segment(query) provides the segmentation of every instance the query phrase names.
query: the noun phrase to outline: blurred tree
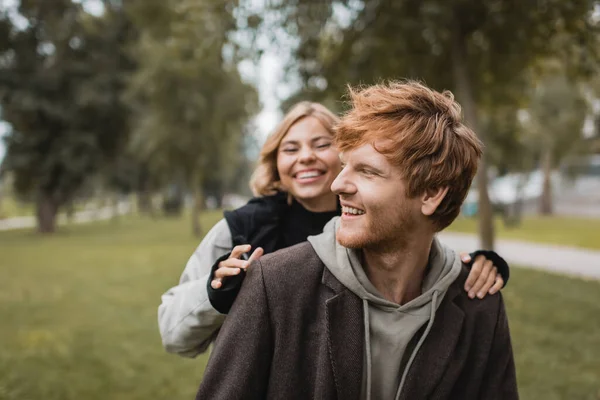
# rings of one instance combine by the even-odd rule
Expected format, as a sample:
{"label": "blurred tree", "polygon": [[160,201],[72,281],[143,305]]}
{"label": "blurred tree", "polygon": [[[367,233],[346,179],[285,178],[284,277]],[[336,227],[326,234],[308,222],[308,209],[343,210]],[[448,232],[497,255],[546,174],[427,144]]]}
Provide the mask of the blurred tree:
{"label": "blurred tree", "polygon": [[252,152],[256,146],[256,140],[253,134],[256,128],[252,123],[247,125],[234,128],[239,129],[238,133],[230,135],[225,142],[220,145],[218,151],[209,155],[209,165],[216,165],[215,173],[208,175],[204,182],[204,192],[208,196],[213,197],[217,202],[217,207],[221,208],[222,204],[223,196],[228,193],[237,193],[249,195],[251,194],[248,183],[252,172],[255,158]]}
{"label": "blurred tree", "polygon": [[99,17],[86,14],[81,5],[67,0],[46,1],[42,0],[22,0],[17,8],[3,7],[0,11],[0,103],[2,107],[2,118],[12,125],[6,140],[7,152],[2,168],[13,172],[15,191],[21,196],[35,199],[39,232],[54,232],[57,212],[64,205],[70,203],[87,178],[97,173],[100,167],[111,161],[125,144],[127,115],[119,100],[123,84],[123,55],[120,50],[126,35],[127,26],[112,2],[105,2],[108,11]]}
{"label": "blurred tree", "polygon": [[140,32],[139,40],[132,52],[141,65],[130,81],[127,99],[135,111],[136,121],[132,145],[141,158],[155,171],[161,171],[171,177],[181,176],[194,195],[194,203],[192,219],[194,233],[200,236],[199,212],[203,203],[203,189],[209,181],[227,181],[246,158],[236,153],[244,132],[243,127],[256,110],[258,101],[256,90],[242,80],[237,69],[238,55],[230,35],[237,28],[233,13],[238,2],[210,0],[170,0],[166,1],[146,0],[130,3],[130,12]]}
{"label": "blurred tree", "polygon": [[553,213],[553,203],[551,173],[553,168],[556,168],[565,157],[570,155],[575,151],[581,151],[581,146],[584,142],[582,130],[588,109],[585,100],[577,83],[568,80],[560,70],[542,78],[533,90],[529,110],[529,119],[527,125],[529,132],[529,140],[532,146],[537,150],[544,178],[542,194],[540,200],[540,213],[545,216]]}
{"label": "blurred tree", "polygon": [[[527,86],[522,84],[527,70],[540,58],[553,52],[552,39],[559,35],[578,45],[567,48],[565,53],[582,68],[589,65],[588,58],[594,59],[597,51],[596,35],[592,34],[590,16],[595,2],[590,0],[546,0],[542,1],[454,0],[355,1],[345,0],[329,3],[306,0],[276,2],[275,7],[286,14],[285,25],[289,33],[298,35],[300,42],[295,52],[298,66],[296,70],[305,82],[301,92],[314,99],[329,101],[340,98],[346,84],[371,83],[381,79],[406,77],[426,80],[427,84],[438,89],[450,88],[454,90],[463,107],[466,122],[478,133],[485,143],[489,142],[488,132],[481,129],[481,112],[519,100]],[[492,248],[494,240],[492,212],[487,190],[487,162],[489,155],[485,154],[480,165],[477,183],[479,190],[480,237],[484,248]]]}

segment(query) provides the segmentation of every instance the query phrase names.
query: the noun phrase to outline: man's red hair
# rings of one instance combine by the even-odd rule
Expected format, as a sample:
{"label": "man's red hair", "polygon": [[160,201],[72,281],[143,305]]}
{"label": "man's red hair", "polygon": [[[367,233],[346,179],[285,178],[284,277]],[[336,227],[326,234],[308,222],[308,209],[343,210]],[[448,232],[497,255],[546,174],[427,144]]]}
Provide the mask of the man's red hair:
{"label": "man's red hair", "polygon": [[477,169],[483,146],[473,131],[462,123],[461,108],[450,91],[440,93],[414,81],[395,81],[357,89],[349,88],[352,107],[350,111],[345,114],[336,128],[335,142],[338,149],[342,152],[367,144],[377,144],[376,150],[386,156],[392,164],[400,168],[407,185],[407,196],[414,197],[423,194],[426,190],[448,187],[448,192],[432,217],[437,228],[441,230],[450,225],[458,215]]}

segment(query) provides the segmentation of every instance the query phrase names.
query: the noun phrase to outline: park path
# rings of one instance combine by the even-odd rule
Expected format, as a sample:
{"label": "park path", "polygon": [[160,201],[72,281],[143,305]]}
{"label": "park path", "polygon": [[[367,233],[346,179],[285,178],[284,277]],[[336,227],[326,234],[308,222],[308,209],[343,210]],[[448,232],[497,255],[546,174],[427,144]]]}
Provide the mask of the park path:
{"label": "park path", "polygon": [[[516,265],[574,276],[600,280],[600,251],[549,244],[545,244],[505,239],[496,239],[495,249],[511,266]],[[457,251],[473,251],[480,247],[479,239],[476,235],[450,232],[441,232],[438,237],[442,242]]]}
{"label": "park path", "polygon": [[[111,219],[115,213],[115,207],[105,207],[99,209],[79,211],[74,213],[71,223],[86,223],[92,221]],[[32,228],[36,227],[36,219],[32,216],[27,216],[23,217],[19,217],[0,219],[0,231],[3,231],[17,229]],[[119,215],[123,215],[130,212],[131,207],[129,202],[120,202],[117,207],[116,210]],[[68,222],[65,215],[60,215],[58,218],[58,224],[65,224]]]}

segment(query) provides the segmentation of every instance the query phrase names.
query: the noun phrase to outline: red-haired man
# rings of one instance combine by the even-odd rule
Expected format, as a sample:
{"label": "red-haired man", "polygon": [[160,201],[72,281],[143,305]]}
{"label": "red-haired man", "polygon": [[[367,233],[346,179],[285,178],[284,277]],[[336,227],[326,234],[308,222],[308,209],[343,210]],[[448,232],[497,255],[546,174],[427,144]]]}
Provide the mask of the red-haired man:
{"label": "red-haired man", "polygon": [[472,301],[462,289],[468,273],[457,255],[434,237],[456,218],[475,174],[483,146],[473,132],[461,122],[460,107],[449,92],[438,93],[417,82],[396,82],[350,91],[352,107],[337,126],[336,143],[342,153],[343,169],[331,187],[339,195],[343,214],[326,225],[324,233],[304,243],[263,257],[251,267],[237,300],[221,329],[197,396],[201,399],[518,399],[514,362],[506,315],[502,295],[488,296],[480,301]]}

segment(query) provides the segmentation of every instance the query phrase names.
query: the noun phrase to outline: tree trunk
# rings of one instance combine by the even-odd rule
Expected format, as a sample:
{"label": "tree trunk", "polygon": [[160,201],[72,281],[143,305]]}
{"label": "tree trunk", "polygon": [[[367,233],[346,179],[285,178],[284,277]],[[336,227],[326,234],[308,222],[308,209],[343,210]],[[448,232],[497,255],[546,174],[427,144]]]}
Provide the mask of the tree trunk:
{"label": "tree trunk", "polygon": [[[465,122],[478,136],[485,143],[483,132],[479,128],[477,110],[475,102],[469,73],[467,69],[466,45],[465,40],[462,36],[457,26],[453,33],[453,47],[452,51],[453,55],[452,63],[455,86],[458,98],[464,111]],[[481,158],[476,178],[479,194],[478,202],[479,230],[480,242],[483,249],[493,250],[494,246],[494,230],[493,211],[488,192],[487,161],[485,150]]]}
{"label": "tree trunk", "polygon": [[113,194],[111,199],[112,203],[111,205],[112,211],[111,216],[111,220],[115,221],[115,222],[119,220],[120,215],[119,208],[120,203],[119,199],[119,195],[115,193],[116,194]]}
{"label": "tree trunk", "polygon": [[152,213],[152,205],[151,196],[149,192],[145,190],[143,190],[138,192],[137,197],[137,208],[139,213],[142,214],[147,215],[151,215]]}
{"label": "tree trunk", "polygon": [[539,206],[540,206],[539,211],[541,215],[553,215],[553,205],[552,186],[551,182],[552,164],[552,150],[550,146],[545,146],[544,151],[542,155],[542,161],[543,183],[542,191]]}
{"label": "tree trunk", "polygon": [[3,206],[4,194],[1,188],[0,191],[0,220],[4,218]]}
{"label": "tree trunk", "polygon": [[150,185],[149,179],[143,179],[140,186],[141,186],[137,193],[137,209],[138,213],[144,215],[148,215],[154,218],[154,206],[152,200],[152,191]]}
{"label": "tree trunk", "polygon": [[75,213],[75,209],[74,202],[75,201],[71,200],[65,204],[65,214],[67,222],[70,226],[73,222],[74,217]]}
{"label": "tree trunk", "polygon": [[48,234],[55,232],[56,226],[56,219],[58,208],[57,204],[51,197],[46,194],[40,193],[38,196],[36,207],[36,214],[38,230],[39,233]]}
{"label": "tree trunk", "polygon": [[193,234],[197,237],[202,237],[202,229],[200,221],[200,213],[203,207],[202,208],[203,201],[202,190],[200,186],[196,180],[194,185],[192,213],[192,228]]}

